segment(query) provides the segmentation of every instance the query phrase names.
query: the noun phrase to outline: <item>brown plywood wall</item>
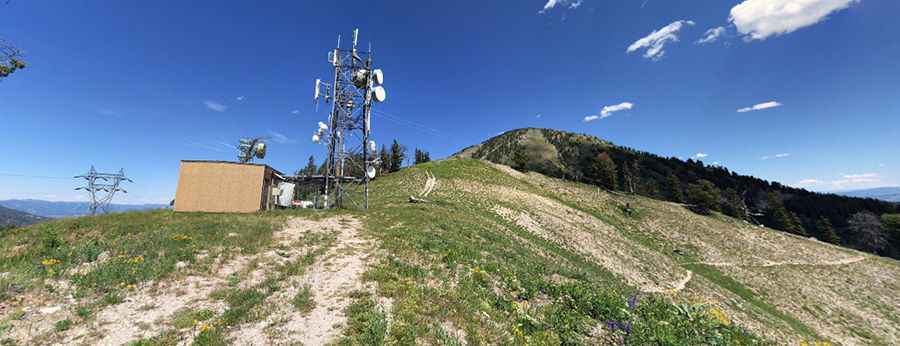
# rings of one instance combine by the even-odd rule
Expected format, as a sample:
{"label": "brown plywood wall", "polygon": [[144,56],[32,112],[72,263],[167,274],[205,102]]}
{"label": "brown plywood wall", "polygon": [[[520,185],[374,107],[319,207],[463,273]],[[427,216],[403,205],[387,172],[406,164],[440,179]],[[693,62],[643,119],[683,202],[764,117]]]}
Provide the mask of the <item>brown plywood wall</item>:
{"label": "brown plywood wall", "polygon": [[264,199],[268,194],[268,188],[264,189],[264,177],[271,175],[266,166],[223,162],[198,162],[182,161],[174,208],[177,211],[232,212],[255,212],[264,207]]}

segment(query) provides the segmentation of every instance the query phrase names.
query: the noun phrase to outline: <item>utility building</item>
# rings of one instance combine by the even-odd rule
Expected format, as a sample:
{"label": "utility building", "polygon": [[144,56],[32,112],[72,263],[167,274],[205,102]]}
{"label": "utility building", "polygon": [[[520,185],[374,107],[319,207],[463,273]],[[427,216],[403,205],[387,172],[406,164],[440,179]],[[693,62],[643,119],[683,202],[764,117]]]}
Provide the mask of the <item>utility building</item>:
{"label": "utility building", "polygon": [[[285,177],[282,173],[266,165],[261,164],[226,162],[228,161],[209,161],[183,160],[180,164],[180,172],[174,207],[174,211],[201,212],[252,212],[273,209],[280,200],[287,199],[289,202],[293,195],[293,189],[278,189],[284,186]],[[291,195],[282,197],[282,192]]]}

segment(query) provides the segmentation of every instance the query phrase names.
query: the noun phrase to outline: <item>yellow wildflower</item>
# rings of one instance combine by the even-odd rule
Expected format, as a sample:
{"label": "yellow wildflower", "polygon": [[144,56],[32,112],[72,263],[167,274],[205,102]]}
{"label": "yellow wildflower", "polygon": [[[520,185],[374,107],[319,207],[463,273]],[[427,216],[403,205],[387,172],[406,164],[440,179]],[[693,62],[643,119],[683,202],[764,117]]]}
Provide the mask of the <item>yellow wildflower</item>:
{"label": "yellow wildflower", "polygon": [[144,262],[144,256],[140,255],[129,259],[128,262],[128,263],[133,264],[139,264]]}
{"label": "yellow wildflower", "polygon": [[727,326],[732,324],[730,323],[732,323],[726,314],[720,309],[716,307],[714,307],[709,310],[709,314],[717,320],[723,325]]}
{"label": "yellow wildflower", "polygon": [[41,262],[42,265],[47,266],[51,266],[56,265],[61,263],[61,261],[57,259],[53,258],[49,258],[47,259],[43,259]]}
{"label": "yellow wildflower", "polygon": [[187,241],[192,239],[191,237],[186,235],[182,234],[179,233],[172,236],[171,239],[177,241]]}

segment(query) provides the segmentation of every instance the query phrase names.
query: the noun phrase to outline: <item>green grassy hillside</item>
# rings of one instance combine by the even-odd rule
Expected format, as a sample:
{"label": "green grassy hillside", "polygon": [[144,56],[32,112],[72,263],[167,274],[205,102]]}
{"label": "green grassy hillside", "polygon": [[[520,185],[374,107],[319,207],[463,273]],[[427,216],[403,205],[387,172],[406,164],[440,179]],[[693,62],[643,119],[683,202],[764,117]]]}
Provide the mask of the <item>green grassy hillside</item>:
{"label": "green grassy hillside", "polygon": [[[871,219],[886,214],[900,213],[900,205],[873,199],[853,198],[831,194],[817,193],[735,173],[720,165],[707,165],[693,158],[685,160],[658,155],[612,144],[593,136],[550,129],[526,128],[507,131],[480,144],[464,149],[455,156],[480,159],[510,166],[520,170],[537,172],[545,175],[602,186],[612,190],[626,191],[661,200],[692,203],[701,206],[698,210],[710,209],[797,235],[812,236],[824,241],[900,260],[900,237],[883,225],[861,225],[853,219],[859,216],[867,216]],[[703,189],[695,189],[701,186],[709,186]]]}
{"label": "green grassy hillside", "polygon": [[[243,215],[174,213],[170,211],[140,212],[52,221],[0,235],[0,340],[9,345],[38,343],[176,345],[339,343],[351,345],[408,344],[468,345],[491,344],[577,345],[608,344],[788,344],[826,342],[841,344],[896,344],[900,338],[899,266],[894,261],[751,225],[718,214],[699,216],[677,204],[615,193],[471,159],[452,159],[414,166],[374,181],[369,211],[289,211]],[[409,204],[410,195],[427,202]]]}

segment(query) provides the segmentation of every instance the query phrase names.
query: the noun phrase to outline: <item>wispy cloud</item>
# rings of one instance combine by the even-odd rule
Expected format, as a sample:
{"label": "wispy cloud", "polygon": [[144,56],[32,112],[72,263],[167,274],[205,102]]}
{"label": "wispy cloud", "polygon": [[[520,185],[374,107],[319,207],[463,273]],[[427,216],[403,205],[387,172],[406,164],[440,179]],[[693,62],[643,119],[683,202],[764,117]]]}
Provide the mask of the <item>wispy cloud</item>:
{"label": "wispy cloud", "polygon": [[570,9],[575,9],[579,8],[582,4],[582,0],[548,0],[545,4],[543,8],[537,13],[543,14],[555,8],[560,7],[566,7]]}
{"label": "wispy cloud", "polygon": [[209,109],[218,112],[223,112],[227,110],[228,108],[227,106],[215,101],[211,100],[206,100],[202,103]]}
{"label": "wispy cloud", "polygon": [[662,58],[665,54],[665,45],[671,42],[679,42],[678,33],[684,26],[691,26],[695,24],[692,20],[679,20],[655,31],[631,44],[627,49],[627,54],[641,49],[646,48],[643,57],[656,61]]}
{"label": "wispy cloud", "polygon": [[240,102],[245,100],[245,96],[239,96],[235,98],[237,99],[236,100]]}
{"label": "wispy cloud", "polygon": [[848,8],[860,0],[746,0],[735,6],[730,11],[729,20],[747,40],[763,40],[773,35],[780,35],[790,33],[801,28],[813,25],[826,19],[829,14]]}
{"label": "wispy cloud", "polygon": [[797,185],[802,186],[811,186],[818,185],[822,183],[822,181],[815,179],[809,178],[811,179],[806,179],[800,180],[797,184]]}
{"label": "wispy cloud", "polygon": [[772,159],[785,158],[791,156],[791,154],[789,153],[777,153],[779,154],[772,155],[768,155],[760,157],[761,160],[768,160]]}
{"label": "wispy cloud", "polygon": [[707,153],[699,152],[693,156],[696,158],[700,159],[705,158],[709,156]]}
{"label": "wispy cloud", "polygon": [[776,101],[769,101],[767,102],[761,103],[754,105],[750,107],[746,107],[738,109],[737,112],[742,113],[746,112],[762,110],[772,108],[779,107],[783,105]]}
{"label": "wispy cloud", "polygon": [[300,110],[298,109],[294,109],[296,110],[292,110],[290,113],[295,115],[300,113]]}
{"label": "wispy cloud", "polygon": [[584,117],[584,122],[591,122],[599,119],[603,119],[612,116],[615,112],[632,109],[634,106],[634,104],[629,102],[623,102],[618,104],[605,106],[601,109],[600,114],[589,115]]}
{"label": "wispy cloud", "polygon": [[219,141],[214,141],[212,142],[191,142],[190,144],[191,146],[199,148],[217,152],[228,152],[236,150],[236,146],[225,142]]}
{"label": "wispy cloud", "polygon": [[700,39],[696,41],[696,44],[705,44],[715,42],[720,36],[726,32],[725,27],[720,26],[714,28],[708,29]]}
{"label": "wispy cloud", "polygon": [[818,190],[843,190],[857,188],[875,187],[883,183],[880,174],[876,173],[858,173],[856,174],[841,174],[839,179],[833,180],[823,180],[812,178],[804,179],[798,182],[796,186],[815,188]]}
{"label": "wispy cloud", "polygon": [[541,113],[537,113],[535,116],[535,118],[541,118],[542,116],[542,114]]}
{"label": "wispy cloud", "polygon": [[271,140],[276,143],[283,144],[289,144],[297,142],[295,140],[290,138],[285,135],[275,131],[271,130],[269,130],[269,135],[271,136]]}
{"label": "wispy cloud", "polygon": [[629,102],[623,102],[619,104],[604,106],[601,111],[601,118],[605,118],[611,116],[613,113],[624,110],[629,110],[633,108],[634,104]]}

